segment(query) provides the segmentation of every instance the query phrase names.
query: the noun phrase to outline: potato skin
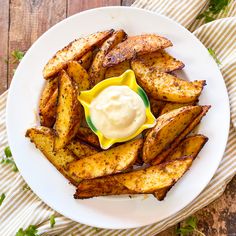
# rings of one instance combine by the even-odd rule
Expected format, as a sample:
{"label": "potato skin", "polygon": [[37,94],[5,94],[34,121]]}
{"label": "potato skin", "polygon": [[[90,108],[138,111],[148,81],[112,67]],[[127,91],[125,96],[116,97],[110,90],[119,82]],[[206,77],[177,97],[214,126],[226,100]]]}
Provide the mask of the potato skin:
{"label": "potato skin", "polygon": [[91,179],[102,176],[110,175],[127,169],[134,164],[137,159],[139,151],[142,146],[143,140],[141,139],[137,139],[110,149],[84,158],[80,160],[73,162],[68,165],[68,170],[70,174],[79,179]]}
{"label": "potato skin", "polygon": [[205,80],[191,82],[180,79],[170,74],[161,72],[155,69],[144,66],[140,67],[135,61],[131,61],[131,66],[135,73],[137,80],[139,84],[147,93],[151,97],[157,100],[161,100],[166,101],[180,103],[188,103],[196,101],[200,95],[205,84]]}
{"label": "potato skin", "polygon": [[95,46],[101,43],[109,37],[114,31],[113,29],[105,31],[93,33],[86,37],[77,39],[70,43],[62,49],[57,52],[53,58],[51,58],[45,66],[43,70],[43,75],[45,79],[47,79],[55,75],[67,66],[68,61],[79,59],[85,54],[89,51]]}
{"label": "potato skin", "polygon": [[141,55],[149,53],[172,46],[172,45],[171,41],[161,36],[154,34],[142,34],[144,35],[133,36],[129,37],[123,42],[119,44],[112,50],[107,54],[103,63],[104,68],[105,67],[109,67],[120,63],[126,60],[129,60]]}
{"label": "potato skin", "polygon": [[163,115],[158,118],[155,126],[148,133],[144,143],[142,157],[145,163],[149,163],[159,154],[169,146],[180,134],[192,121],[202,110],[202,106],[187,106],[170,112]]}
{"label": "potato skin", "polygon": [[91,50],[89,51],[81,57],[78,61],[79,65],[80,63],[81,65],[86,71],[90,68],[93,58],[93,51]]}
{"label": "potato skin", "polygon": [[62,71],[59,80],[58,105],[57,103],[57,115],[55,124],[54,128],[57,135],[55,139],[54,148],[55,150],[59,150],[59,149],[64,147],[76,134],[80,126],[81,121],[83,113],[82,108],[80,104],[77,99],[77,91],[75,83],[67,74],[65,71]]}

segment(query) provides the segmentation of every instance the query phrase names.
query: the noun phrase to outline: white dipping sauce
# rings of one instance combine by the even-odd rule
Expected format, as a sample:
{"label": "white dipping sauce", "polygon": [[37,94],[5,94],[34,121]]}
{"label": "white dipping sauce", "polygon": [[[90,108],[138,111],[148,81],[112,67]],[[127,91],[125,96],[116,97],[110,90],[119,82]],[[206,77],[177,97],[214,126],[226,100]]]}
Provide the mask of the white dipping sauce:
{"label": "white dipping sauce", "polygon": [[135,133],[138,128],[145,123],[146,119],[145,106],[143,101],[140,96],[127,86],[109,86],[99,93],[97,97],[95,97],[91,103],[90,107],[91,119],[96,128],[107,138],[122,138],[127,137]]}

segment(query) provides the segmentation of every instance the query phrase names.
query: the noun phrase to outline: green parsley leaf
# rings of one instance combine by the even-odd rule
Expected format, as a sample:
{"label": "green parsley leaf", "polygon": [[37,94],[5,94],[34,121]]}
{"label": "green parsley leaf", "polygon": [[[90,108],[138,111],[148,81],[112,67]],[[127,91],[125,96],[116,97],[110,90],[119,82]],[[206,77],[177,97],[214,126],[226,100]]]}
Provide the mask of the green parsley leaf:
{"label": "green parsley leaf", "polygon": [[38,231],[36,227],[37,226],[31,225],[29,226],[24,230],[22,229],[24,228],[20,228],[16,234],[16,236],[39,236]]}
{"label": "green parsley leaf", "polygon": [[15,173],[16,171],[17,173],[18,169],[13,159],[11,151],[9,146],[5,148],[4,151],[5,156],[2,158],[0,163],[3,164],[8,164],[12,165],[12,169]]}
{"label": "green parsley leaf", "polygon": [[14,52],[13,50],[11,54],[14,58],[14,59],[13,63],[20,62],[24,56],[24,52],[23,52],[19,50],[14,50]]}
{"label": "green parsley leaf", "polygon": [[208,48],[208,51],[210,55],[211,55],[218,65],[221,65],[221,63],[219,59],[217,57],[215,52],[212,48]]}
{"label": "green parsley leaf", "polygon": [[55,216],[53,215],[51,215],[50,218],[50,224],[51,228],[53,228],[56,222],[55,220]]}
{"label": "green parsley leaf", "polygon": [[5,156],[8,157],[12,157],[12,154],[9,146],[7,146],[4,150]]}
{"label": "green parsley leaf", "polygon": [[195,229],[196,227],[197,229],[197,218],[192,216],[191,216],[190,217],[186,219],[186,224],[190,226]]}
{"label": "green parsley leaf", "polygon": [[25,190],[30,190],[30,187],[26,184],[25,184],[22,189]]}
{"label": "green parsley leaf", "polygon": [[176,234],[178,234],[182,236],[189,235],[187,234],[193,233],[194,229],[191,227],[185,226],[187,227],[182,227],[176,230]]}
{"label": "green parsley leaf", "polygon": [[5,197],[6,197],[4,193],[2,193],[0,197],[0,205],[1,207],[3,200],[4,202]]}

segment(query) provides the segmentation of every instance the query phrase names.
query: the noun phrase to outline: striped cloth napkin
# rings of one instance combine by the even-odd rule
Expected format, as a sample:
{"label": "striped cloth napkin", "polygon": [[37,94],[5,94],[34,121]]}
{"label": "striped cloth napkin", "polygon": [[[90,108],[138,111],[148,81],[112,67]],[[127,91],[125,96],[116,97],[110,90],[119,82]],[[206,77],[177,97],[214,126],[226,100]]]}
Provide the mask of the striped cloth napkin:
{"label": "striped cloth napkin", "polygon": [[[231,108],[231,125],[229,138],[225,153],[220,165],[217,171],[209,184],[201,194],[189,205],[176,214],[160,222],[145,227],[123,230],[115,230],[99,229],[80,224],[64,217],[60,215],[41,201],[32,191],[24,187],[26,184],[19,173],[14,173],[9,165],[0,165],[0,194],[5,193],[6,197],[0,208],[0,235],[8,236],[15,235],[19,228],[25,228],[32,224],[37,226],[38,231],[40,235],[58,235],[62,236],[73,235],[100,235],[104,236],[113,235],[132,235],[149,236],[154,235],[175,224],[207,205],[222,194],[227,184],[233,177],[236,171],[236,134],[235,130],[236,126],[236,44],[236,2],[232,0],[227,11],[218,15],[217,20],[204,24],[204,20],[195,20],[198,14],[207,8],[208,1],[204,0],[137,0],[132,6],[146,9],[163,14],[175,20],[190,30],[198,37],[207,48],[212,48],[215,52],[221,63],[219,66],[226,83],[229,95]],[[3,153],[3,149],[8,145],[5,124],[5,108],[7,92],[0,97],[0,152]],[[54,213],[56,222],[53,228],[50,227],[49,219]]]}

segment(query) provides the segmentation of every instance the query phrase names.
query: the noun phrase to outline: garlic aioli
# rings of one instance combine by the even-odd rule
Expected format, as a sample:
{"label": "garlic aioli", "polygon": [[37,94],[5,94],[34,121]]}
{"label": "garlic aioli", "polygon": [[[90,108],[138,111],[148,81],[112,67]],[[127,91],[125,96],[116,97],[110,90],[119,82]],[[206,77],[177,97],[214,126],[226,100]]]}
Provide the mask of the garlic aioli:
{"label": "garlic aioli", "polygon": [[96,128],[107,138],[124,138],[134,134],[137,129],[146,122],[146,116],[145,107],[144,103],[140,96],[127,86],[123,85],[124,86],[109,86],[99,93],[97,97],[95,97],[91,103],[90,108],[91,119]]}

